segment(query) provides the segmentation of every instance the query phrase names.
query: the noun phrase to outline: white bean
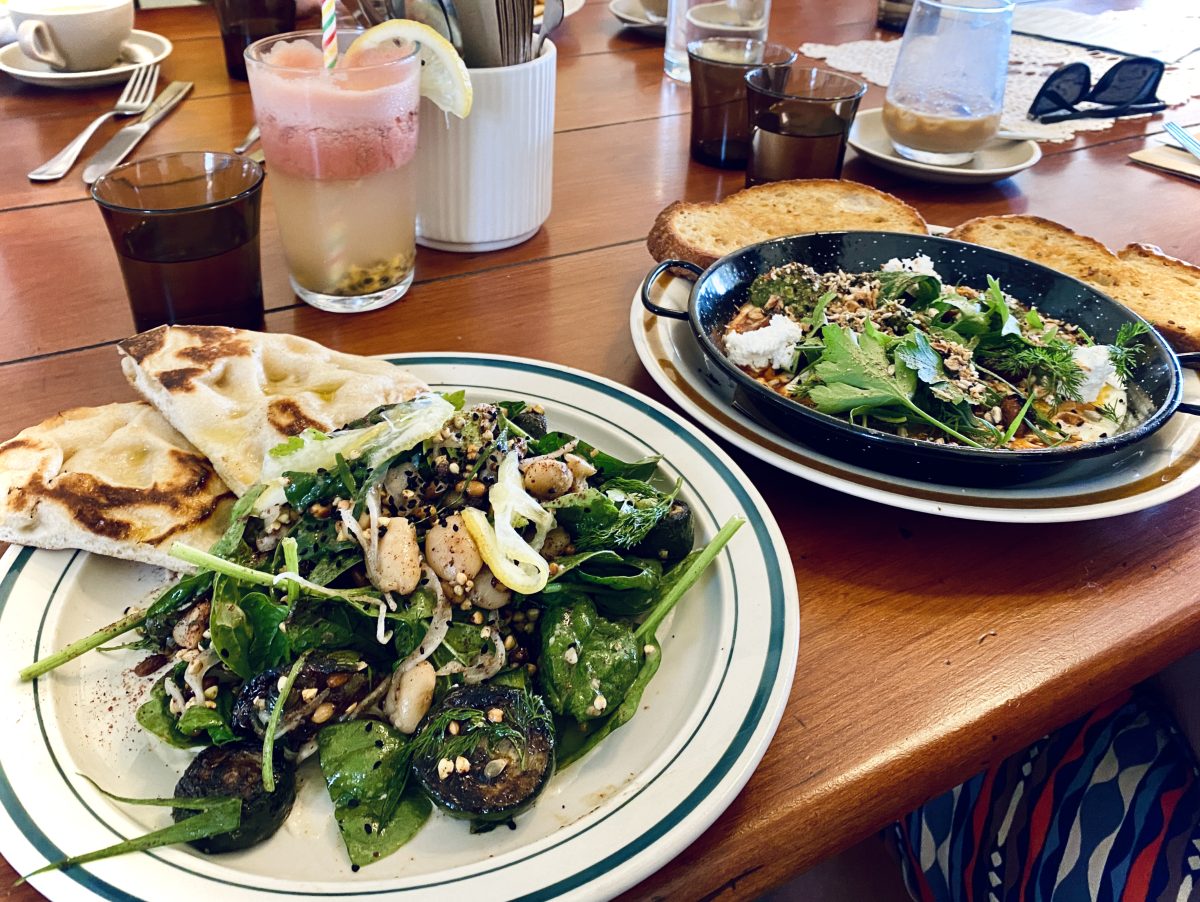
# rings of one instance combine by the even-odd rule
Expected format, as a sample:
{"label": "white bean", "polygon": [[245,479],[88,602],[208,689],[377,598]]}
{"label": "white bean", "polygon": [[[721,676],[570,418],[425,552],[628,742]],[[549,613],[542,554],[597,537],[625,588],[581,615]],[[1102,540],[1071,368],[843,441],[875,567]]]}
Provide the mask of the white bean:
{"label": "white bean", "polygon": [[437,522],[427,530],[425,541],[425,559],[440,579],[448,583],[453,583],[461,572],[467,580],[474,579],[484,564],[478,549],[468,533],[460,515],[453,514],[442,521]]}
{"label": "white bean", "polygon": [[467,597],[474,606],[486,610],[496,610],[508,604],[512,598],[512,593],[510,589],[494,577],[489,569],[485,567],[476,575],[473,586]]}
{"label": "white bean", "polygon": [[523,467],[524,477],[523,484],[527,492],[541,500],[549,500],[569,492],[574,482],[574,477],[566,463],[545,457],[539,457],[526,461]]}
{"label": "white bean", "polygon": [[423,661],[406,671],[397,671],[393,676],[384,703],[385,712],[396,729],[405,734],[414,733],[431,705],[436,686],[436,675],[434,667],[427,661]]}
{"label": "white bean", "polygon": [[570,535],[566,530],[560,527],[556,527],[549,531],[539,553],[549,560],[567,554],[572,542]]}
{"label": "white bean", "polygon": [[411,594],[417,587],[421,574],[421,557],[414,527],[405,517],[390,518],[386,531],[379,541],[377,567],[378,588],[385,592],[396,592],[403,595]]}

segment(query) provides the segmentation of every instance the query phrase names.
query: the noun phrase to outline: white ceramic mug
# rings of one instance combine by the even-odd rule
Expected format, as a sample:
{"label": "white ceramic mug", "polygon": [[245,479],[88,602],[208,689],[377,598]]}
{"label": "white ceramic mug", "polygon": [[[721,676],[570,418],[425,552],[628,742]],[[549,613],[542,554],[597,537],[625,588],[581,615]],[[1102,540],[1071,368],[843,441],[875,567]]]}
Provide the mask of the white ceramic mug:
{"label": "white ceramic mug", "polygon": [[533,236],[550,215],[552,181],[556,48],[547,40],[538,59],[514,66],[470,70],[474,98],[471,113],[463,120],[447,116],[423,98],[417,158],[417,243],[434,249],[463,252],[493,251],[518,244]]}
{"label": "white ceramic mug", "polygon": [[59,71],[81,72],[98,71],[109,68],[119,59],[122,47],[132,32],[134,16],[133,0],[9,0],[8,9],[15,27],[22,53],[31,59],[40,61]]}

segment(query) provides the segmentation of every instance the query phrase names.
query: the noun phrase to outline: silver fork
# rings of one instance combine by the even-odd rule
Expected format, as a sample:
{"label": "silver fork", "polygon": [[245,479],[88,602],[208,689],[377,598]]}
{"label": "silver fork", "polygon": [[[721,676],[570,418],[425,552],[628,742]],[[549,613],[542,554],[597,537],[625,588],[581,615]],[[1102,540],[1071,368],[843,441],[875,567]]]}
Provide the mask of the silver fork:
{"label": "silver fork", "polygon": [[148,108],[154,95],[159,73],[158,64],[139,67],[134,71],[113,109],[98,117],[54,157],[42,165],[28,173],[28,179],[36,181],[50,181],[61,179],[68,172],[91,137],[101,125],[113,117],[140,114]]}

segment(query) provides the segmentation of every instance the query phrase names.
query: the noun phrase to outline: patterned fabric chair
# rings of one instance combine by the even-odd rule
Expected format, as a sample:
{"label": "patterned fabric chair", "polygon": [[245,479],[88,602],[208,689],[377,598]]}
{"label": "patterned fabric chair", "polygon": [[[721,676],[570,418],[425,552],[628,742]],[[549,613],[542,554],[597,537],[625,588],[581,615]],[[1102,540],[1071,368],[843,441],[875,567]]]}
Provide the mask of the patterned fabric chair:
{"label": "patterned fabric chair", "polygon": [[1191,748],[1180,734],[1169,711],[1149,691],[1137,690],[1120,696],[917,809],[886,832],[885,838],[899,858],[910,895],[921,902],[1151,902],[1182,902],[1200,898],[1200,774]]}

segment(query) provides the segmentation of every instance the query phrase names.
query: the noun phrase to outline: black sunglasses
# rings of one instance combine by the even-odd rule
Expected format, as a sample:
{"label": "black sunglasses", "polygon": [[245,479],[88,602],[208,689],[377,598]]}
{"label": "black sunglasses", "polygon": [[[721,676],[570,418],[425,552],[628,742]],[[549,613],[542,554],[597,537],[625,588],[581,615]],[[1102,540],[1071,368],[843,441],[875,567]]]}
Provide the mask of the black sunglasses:
{"label": "black sunglasses", "polygon": [[[1086,63],[1078,62],[1063,66],[1050,75],[1038,92],[1028,112],[1028,118],[1047,124],[1074,119],[1115,117],[1156,112],[1166,108],[1166,104],[1155,96],[1165,68],[1161,61],[1147,57],[1132,57],[1116,62],[1091,88],[1091,71]],[[1096,108],[1079,109],[1077,105],[1082,102],[1097,104]]]}

